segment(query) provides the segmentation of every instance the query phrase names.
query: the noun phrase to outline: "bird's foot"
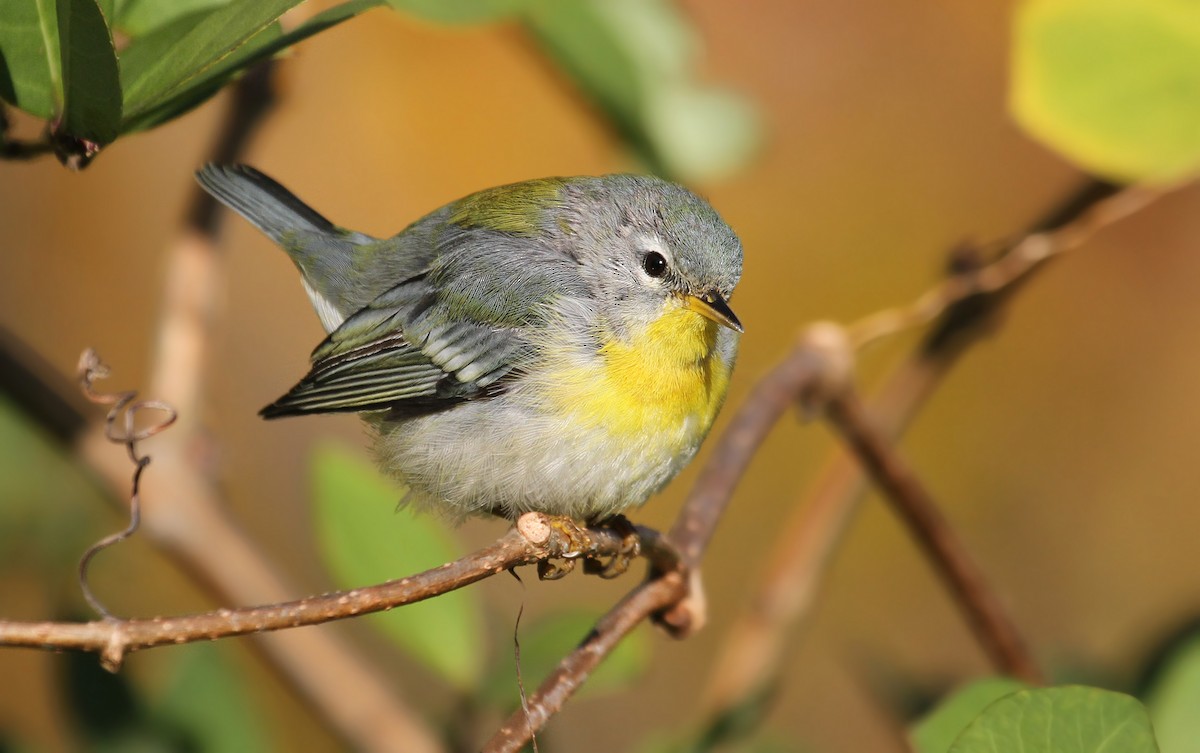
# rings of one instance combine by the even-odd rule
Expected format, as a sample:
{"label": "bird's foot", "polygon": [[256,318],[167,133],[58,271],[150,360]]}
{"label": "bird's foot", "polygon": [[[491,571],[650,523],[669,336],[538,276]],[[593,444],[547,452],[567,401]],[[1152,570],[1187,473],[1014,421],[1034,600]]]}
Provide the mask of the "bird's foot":
{"label": "bird's foot", "polygon": [[641,554],[641,542],[636,528],[625,516],[618,514],[599,521],[598,525],[609,528],[621,537],[621,549],[605,563],[595,557],[586,559],[584,565],[586,573],[595,574],[604,579],[613,579],[627,572],[634,559]]}
{"label": "bird's foot", "polygon": [[541,560],[536,564],[539,580],[559,580],[574,570],[578,558],[584,555],[590,544],[590,538],[587,532],[578,522],[567,516],[545,515],[544,522],[552,529],[565,537],[567,544],[561,560]]}
{"label": "bird's foot", "polygon": [[584,572],[608,579],[615,578],[627,572],[632,562],[641,552],[641,541],[636,527],[624,516],[616,515],[591,524],[594,526],[608,528],[622,540],[618,552],[604,560],[595,553],[595,540],[582,524],[567,516],[558,516],[539,513],[528,513],[517,519],[516,526],[527,538],[539,544],[548,541],[555,533],[566,543],[558,550],[562,552],[557,558],[541,560],[537,564],[538,577],[542,580],[557,580],[564,577],[575,569],[578,560],[584,560]]}

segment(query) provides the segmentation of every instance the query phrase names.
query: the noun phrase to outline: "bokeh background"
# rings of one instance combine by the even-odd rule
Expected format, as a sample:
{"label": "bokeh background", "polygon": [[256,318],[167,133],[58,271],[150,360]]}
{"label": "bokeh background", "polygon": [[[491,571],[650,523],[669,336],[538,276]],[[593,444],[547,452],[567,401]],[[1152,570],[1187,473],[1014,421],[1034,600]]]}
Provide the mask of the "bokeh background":
{"label": "bokeh background", "polygon": [[[1128,681],[1160,638],[1200,611],[1200,570],[1196,557],[1200,359],[1194,336],[1200,319],[1200,193],[1189,189],[1108,230],[1022,291],[1000,331],[972,352],[939,390],[902,445],[1006,599],[1042,659],[1063,676]],[[733,303],[747,328],[728,406],[736,406],[807,321],[847,320],[915,297],[940,276],[947,249],[962,239],[988,240],[1014,233],[1078,182],[1078,172],[1024,136],[1005,113],[1010,2],[966,3],[684,0],[681,5],[704,40],[701,78],[741,92],[759,111],[762,144],[744,169],[698,186],[742,237],[746,250],[745,276]],[[526,178],[640,169],[611,127],[514,24],[448,28],[376,11],[303,43],[280,67],[281,101],[245,156],[339,224],[377,235],[389,235],[432,208],[479,188]],[[145,384],[167,249],[227,102],[223,96],[161,129],[119,141],[83,173],[70,174],[51,160],[0,164],[0,321],[63,375],[71,375],[81,349],[93,345],[116,370],[115,387]],[[855,521],[824,587],[816,618],[793,638],[769,734],[820,751],[899,751],[893,701],[902,690],[935,689],[988,670],[954,608],[895,519],[872,498]],[[222,324],[208,378],[206,422],[220,446],[219,472],[235,516],[305,594],[330,587],[313,547],[307,462],[315,443],[333,437],[362,450],[364,433],[350,416],[263,423],[255,412],[299,378],[321,331],[286,257],[240,219],[227,224]],[[633,690],[571,703],[551,724],[546,739],[558,750],[624,750],[693,721],[712,658],[751,589],[781,520],[791,514],[833,443],[822,426],[785,420],[756,460],[707,556],[711,625],[686,643],[652,634],[648,674]],[[25,465],[0,476],[0,501],[14,532],[0,540],[0,610],[6,618],[46,618],[75,603],[71,555],[47,550],[118,526],[119,518],[86,493],[45,501],[41,518],[23,507],[53,470]],[[0,730],[36,750],[70,750],[79,745],[59,698],[65,656],[3,650],[0,666]],[[92,581],[118,613],[140,615],[194,611],[215,605],[144,543],[135,542],[98,558]],[[334,751],[342,747],[240,638],[220,647],[239,667],[278,750]],[[522,601],[530,616],[571,604],[601,612],[632,584],[574,577],[551,584],[498,578],[482,584],[501,646]],[[386,666],[415,705],[435,714],[446,695],[429,675],[359,624],[316,627],[343,632]],[[667,527],[694,477],[695,467],[636,515],[638,523]],[[862,354],[862,379],[868,386],[914,342],[903,337]],[[152,685],[173,648],[132,656],[130,676]],[[482,544],[502,532],[498,521],[473,521],[458,531],[466,547]],[[22,446],[0,452],[21,459]]]}

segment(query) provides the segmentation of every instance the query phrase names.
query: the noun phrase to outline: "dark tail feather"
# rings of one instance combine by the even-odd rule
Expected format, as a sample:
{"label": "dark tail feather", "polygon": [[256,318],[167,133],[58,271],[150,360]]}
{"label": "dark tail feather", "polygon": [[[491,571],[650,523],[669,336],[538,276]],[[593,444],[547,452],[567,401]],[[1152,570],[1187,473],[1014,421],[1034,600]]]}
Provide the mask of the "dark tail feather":
{"label": "dark tail feather", "polygon": [[284,232],[310,231],[325,235],[336,235],[340,232],[337,227],[274,180],[254,168],[244,165],[225,166],[209,164],[196,173],[197,180],[203,188],[224,204],[240,214],[279,244]]}

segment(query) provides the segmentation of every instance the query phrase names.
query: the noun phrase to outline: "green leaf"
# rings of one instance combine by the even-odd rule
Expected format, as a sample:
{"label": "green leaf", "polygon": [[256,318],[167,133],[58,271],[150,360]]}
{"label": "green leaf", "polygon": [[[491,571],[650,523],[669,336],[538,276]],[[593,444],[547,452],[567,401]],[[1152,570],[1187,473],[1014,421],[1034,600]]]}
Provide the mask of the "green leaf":
{"label": "green leaf", "polygon": [[694,72],[698,43],[694,32],[674,5],[666,0],[542,0],[529,6],[523,17],[528,28],[543,47],[612,120],[622,134],[654,169],[686,180],[709,178],[727,173],[744,164],[758,143],[759,125],[754,111],[740,96],[696,82]]}
{"label": "green leaf", "polygon": [[1200,707],[1200,635],[1188,640],[1168,657],[1166,663],[1146,697],[1156,736],[1163,750],[1169,753],[1200,753],[1200,716],[1197,712]]}
{"label": "green leaf", "polygon": [[159,34],[171,29],[175,41],[166,53],[161,39],[146,42],[150,49],[138,48],[133,44],[121,55],[121,78],[125,98],[124,105],[126,121],[134,120],[164,103],[186,87],[200,85],[203,77],[228,56],[276,22],[279,17],[302,0],[259,0],[255,2],[240,2],[217,8],[194,20],[186,30],[178,29],[178,21],[160,30]]}
{"label": "green leaf", "polygon": [[[239,61],[280,37],[281,33],[278,24],[272,23],[229,55],[190,80],[170,97],[147,109],[134,113],[126,113],[121,130],[128,133],[148,128],[182,115],[212,97],[241,70],[236,66]],[[211,11],[203,11],[177,19],[132,42],[121,56],[122,71],[144,68],[172,55],[175,47],[181,38],[210,15]]]}
{"label": "green leaf", "polygon": [[151,696],[153,714],[164,722],[163,726],[182,731],[191,744],[188,750],[217,753],[224,751],[264,751],[270,749],[270,737],[263,725],[261,710],[257,709],[246,687],[241,672],[229,661],[227,653],[213,644],[193,644],[174,649],[175,662],[167,687]]}
{"label": "green leaf", "polygon": [[1001,698],[1026,688],[1024,683],[1006,677],[993,677],[976,681],[957,690],[914,726],[910,731],[910,737],[917,753],[947,753],[955,739],[988,705]]}
{"label": "green leaf", "polygon": [[1128,695],[1084,686],[1064,686],[1055,688],[1024,690],[1010,694],[989,705],[959,736],[950,748],[950,753],[995,753],[999,751],[1021,751],[1025,753],[1159,753],[1147,712],[1140,702]]}
{"label": "green leaf", "polygon": [[33,564],[63,574],[97,535],[102,520],[108,528],[113,526],[113,521],[105,515],[104,498],[81,468],[76,457],[57,444],[29,420],[6,395],[0,395],[0,493],[0,566]]}
{"label": "green leaf", "polygon": [[88,140],[100,145],[108,144],[117,137],[121,119],[122,100],[116,53],[110,31],[96,0],[57,0],[57,20],[61,54],[61,67],[63,94],[63,109],[60,130],[75,138]]}
{"label": "green leaf", "polygon": [[585,93],[592,97],[627,134],[636,138],[642,103],[642,83],[636,62],[604,22],[600,12],[592,3],[585,0],[563,0],[536,4],[525,14],[525,21],[537,40],[568,74],[574,77]]}
{"label": "green leaf", "polygon": [[29,113],[45,119],[51,119],[59,109],[62,99],[62,79],[55,0],[5,0],[4,12],[0,19],[0,98]]}
{"label": "green leaf", "polygon": [[[544,617],[527,628],[519,629],[521,674],[526,688],[536,687],[592,630],[600,615],[585,610],[568,609]],[[627,688],[643,674],[649,663],[651,652],[649,636],[645,630],[638,629],[628,635],[580,688],[579,696],[609,693]],[[510,707],[520,703],[512,643],[507,641],[497,654],[508,658],[496,664],[485,686],[485,696],[502,707]]]}
{"label": "green leaf", "polygon": [[668,173],[689,178],[703,178],[731,173],[747,162],[757,147],[760,129],[757,113],[744,98],[732,92],[695,86],[676,86],[666,90],[653,100],[645,115],[645,125]]}
{"label": "green leaf", "polygon": [[[312,464],[318,538],[323,557],[339,585],[348,588],[374,584],[433,568],[455,559],[461,552],[446,525],[431,516],[395,510],[403,492],[385,481],[368,463],[335,446],[322,446],[315,453]],[[474,592],[462,589],[368,618],[408,652],[462,690],[473,688],[483,665],[482,610]]]}
{"label": "green leaf", "polygon": [[135,38],[143,36],[183,17],[197,13],[210,11],[217,7],[229,4],[230,0],[126,0],[118,3],[114,20],[112,26]]}
{"label": "green leaf", "polygon": [[258,751],[270,749],[270,741],[259,720],[261,716],[239,677],[216,646],[197,644],[176,648],[170,655],[173,671],[165,688],[148,688],[131,680],[127,673],[115,674],[103,670],[93,654],[69,653],[56,662],[63,670],[63,688],[71,724],[92,753],[151,753],[165,751],[190,751],[197,753],[232,751]]}
{"label": "green leaf", "polygon": [[[370,9],[382,5],[385,0],[350,0],[320,13],[286,34],[282,34],[277,24],[272,24],[238,48],[231,54],[188,82],[186,86],[165,101],[145,111],[126,119],[122,130],[129,132],[150,128],[184,114],[213,96],[230,80],[250,66],[280,52],[301,41]],[[201,13],[179,19],[132,44],[122,58],[123,64],[142,66],[147,61],[170,54],[179,37],[189,28],[202,21],[209,13]],[[126,63],[131,54],[134,58],[134,63]]]}
{"label": "green leaf", "polygon": [[1011,107],[1019,123],[1035,137],[1089,171],[1118,180],[1172,181],[1200,169],[1200,4],[1178,0],[1024,0],[1016,16],[1012,69]]}
{"label": "green leaf", "polygon": [[473,24],[496,21],[513,15],[525,6],[529,4],[530,0],[387,0],[387,4],[396,10],[419,17],[432,22],[447,24]]}

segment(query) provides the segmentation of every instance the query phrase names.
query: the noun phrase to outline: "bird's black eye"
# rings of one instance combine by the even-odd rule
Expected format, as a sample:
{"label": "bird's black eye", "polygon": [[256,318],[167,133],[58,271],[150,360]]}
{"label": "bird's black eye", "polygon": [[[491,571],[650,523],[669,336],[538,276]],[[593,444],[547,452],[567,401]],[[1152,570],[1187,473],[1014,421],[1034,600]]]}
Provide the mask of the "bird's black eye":
{"label": "bird's black eye", "polygon": [[652,278],[660,278],[666,273],[668,266],[667,259],[660,253],[652,251],[645,254],[642,260],[642,265],[645,272]]}

